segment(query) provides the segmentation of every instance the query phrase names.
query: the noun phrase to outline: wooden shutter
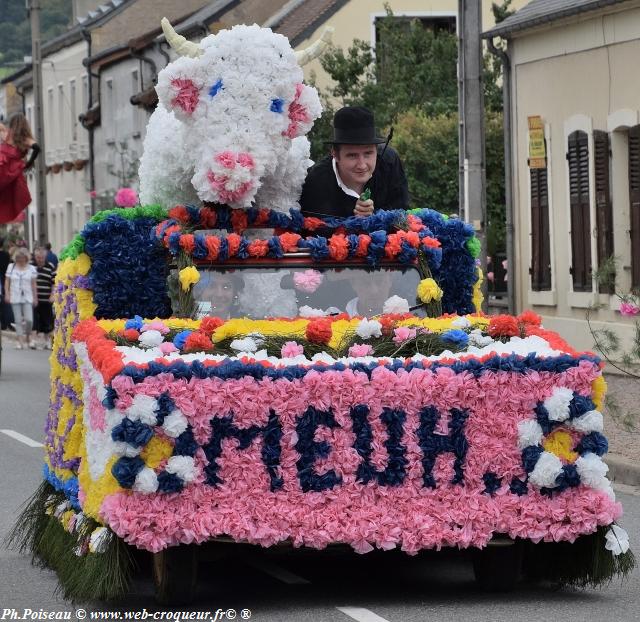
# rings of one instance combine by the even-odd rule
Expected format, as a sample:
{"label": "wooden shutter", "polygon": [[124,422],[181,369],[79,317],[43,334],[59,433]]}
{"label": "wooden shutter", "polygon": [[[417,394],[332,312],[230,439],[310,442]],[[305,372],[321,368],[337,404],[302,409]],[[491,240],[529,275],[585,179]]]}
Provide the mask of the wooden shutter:
{"label": "wooden shutter", "polygon": [[551,290],[550,241],[549,222],[548,182],[547,169],[544,169],[530,169],[531,191],[532,256],[531,275],[531,286],[533,291]]}
{"label": "wooden shutter", "polygon": [[640,126],[635,126],[629,130],[629,181],[630,203],[630,224],[631,246],[632,284],[633,288],[640,288]]}
{"label": "wooden shutter", "polygon": [[588,135],[582,131],[576,131],[568,136],[568,149],[567,156],[569,172],[572,264],[570,269],[573,283],[573,290],[581,292],[592,291],[591,272],[590,215],[589,184],[589,168]]}
{"label": "wooden shutter", "polygon": [[[597,240],[597,252],[598,266],[602,266],[605,261],[614,255],[613,221],[610,180],[610,145],[608,133],[597,129],[594,133],[594,150],[596,210]],[[614,283],[600,283],[599,292],[612,294],[615,290]]]}

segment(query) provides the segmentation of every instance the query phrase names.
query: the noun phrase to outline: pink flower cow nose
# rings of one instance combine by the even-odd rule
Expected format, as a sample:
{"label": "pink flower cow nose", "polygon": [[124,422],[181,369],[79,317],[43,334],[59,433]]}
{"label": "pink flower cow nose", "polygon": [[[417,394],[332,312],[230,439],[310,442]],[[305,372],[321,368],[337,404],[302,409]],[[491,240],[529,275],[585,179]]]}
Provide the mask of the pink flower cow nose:
{"label": "pink flower cow nose", "polygon": [[214,155],[212,168],[208,173],[208,179],[211,186],[218,194],[221,202],[228,203],[236,203],[252,190],[254,183],[252,172],[255,167],[255,162],[250,153],[244,152],[235,153],[227,150]]}

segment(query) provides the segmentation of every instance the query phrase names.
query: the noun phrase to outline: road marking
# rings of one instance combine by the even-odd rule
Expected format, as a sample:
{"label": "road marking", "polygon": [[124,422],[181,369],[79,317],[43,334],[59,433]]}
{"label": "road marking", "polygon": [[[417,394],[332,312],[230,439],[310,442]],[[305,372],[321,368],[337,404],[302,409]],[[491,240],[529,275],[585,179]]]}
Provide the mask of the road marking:
{"label": "road marking", "polygon": [[273,563],[260,559],[248,559],[248,564],[277,579],[289,585],[306,585],[311,583],[310,581],[291,572]]}
{"label": "road marking", "polygon": [[18,432],[8,429],[0,429],[0,431],[8,436],[13,438],[31,447],[37,448],[45,446],[43,444],[32,439]]}
{"label": "road marking", "polygon": [[358,622],[388,622],[386,619],[365,608],[353,607],[337,607],[338,610]]}

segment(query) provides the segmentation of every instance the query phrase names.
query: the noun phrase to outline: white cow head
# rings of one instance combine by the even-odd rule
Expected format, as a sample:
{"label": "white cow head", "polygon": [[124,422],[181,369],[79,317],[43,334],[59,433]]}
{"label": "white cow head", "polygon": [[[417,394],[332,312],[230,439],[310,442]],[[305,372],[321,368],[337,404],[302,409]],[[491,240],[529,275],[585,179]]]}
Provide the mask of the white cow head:
{"label": "white cow head", "polygon": [[182,156],[185,168],[191,168],[194,172],[191,182],[200,200],[227,204],[233,207],[250,207],[264,177],[271,175],[290,148],[292,139],[307,133],[321,113],[321,107],[316,89],[303,84],[303,74],[296,55],[309,55],[308,51],[294,53],[286,37],[256,25],[248,26],[241,25],[206,37],[197,46],[176,34],[167,21],[162,20],[168,42],[182,55],[159,73],[157,88],[160,104],[175,115],[182,127]]}

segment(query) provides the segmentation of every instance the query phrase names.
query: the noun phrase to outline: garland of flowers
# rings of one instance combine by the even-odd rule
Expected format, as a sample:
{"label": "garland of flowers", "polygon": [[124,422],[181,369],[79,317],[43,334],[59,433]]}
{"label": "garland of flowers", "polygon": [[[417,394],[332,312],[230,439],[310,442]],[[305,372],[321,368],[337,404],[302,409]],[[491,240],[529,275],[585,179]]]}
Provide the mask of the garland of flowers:
{"label": "garland of flowers", "polygon": [[198,261],[221,262],[230,259],[243,259],[268,257],[278,259],[283,257],[285,253],[297,252],[302,249],[307,249],[315,261],[330,259],[337,261],[358,258],[365,259],[371,265],[376,265],[383,260],[391,260],[404,264],[413,263],[420,249],[427,255],[430,266],[436,269],[440,267],[441,259],[440,242],[424,227],[419,231],[408,231],[400,230],[394,233],[388,233],[382,230],[356,234],[335,233],[328,238],[321,236],[303,238],[297,233],[291,231],[271,236],[266,239],[249,239],[236,233],[231,233],[225,236],[201,233],[183,233],[177,221],[170,219],[159,224],[156,228],[156,238],[175,256],[184,251]]}

